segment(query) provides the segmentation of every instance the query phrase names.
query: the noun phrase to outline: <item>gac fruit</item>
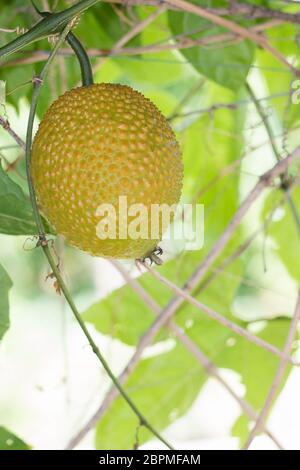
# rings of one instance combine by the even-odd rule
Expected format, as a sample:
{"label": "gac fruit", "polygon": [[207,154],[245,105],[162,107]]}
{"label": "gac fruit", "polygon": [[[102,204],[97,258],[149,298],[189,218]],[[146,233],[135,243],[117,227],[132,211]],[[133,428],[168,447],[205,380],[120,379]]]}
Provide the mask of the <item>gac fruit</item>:
{"label": "gac fruit", "polygon": [[[131,259],[141,258],[154,249],[166,227],[161,227],[159,235],[154,239],[149,236],[133,239],[129,237],[119,238],[121,219],[126,216],[117,210],[120,196],[126,196],[128,208],[133,204],[142,204],[150,215],[152,204],[177,204],[180,198],[182,184],[183,170],[180,149],[169,123],[152,102],[140,93],[127,86],[103,83],[73,89],[58,98],[50,107],[43,118],[33,142],[31,166],[31,173],[40,209],[58,234],[63,235],[69,244],[93,255],[110,258]],[[98,208],[104,204],[109,204],[116,208],[116,238],[100,238],[97,228],[100,220]],[[151,225],[151,214],[147,222]]]}

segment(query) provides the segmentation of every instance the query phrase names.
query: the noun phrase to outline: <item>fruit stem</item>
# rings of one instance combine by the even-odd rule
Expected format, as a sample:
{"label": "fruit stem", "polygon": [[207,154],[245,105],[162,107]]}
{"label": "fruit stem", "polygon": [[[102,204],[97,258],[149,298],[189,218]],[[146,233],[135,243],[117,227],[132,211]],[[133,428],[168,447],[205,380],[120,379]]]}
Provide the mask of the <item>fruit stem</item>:
{"label": "fruit stem", "polygon": [[59,48],[63,43],[70,31],[72,25],[68,24],[62,32],[39,76],[33,78],[33,91],[27,127],[26,144],[26,149],[25,153],[26,159],[26,170],[27,174],[30,198],[38,231],[39,240],[37,246],[41,246],[63,294],[69,306],[92,349],[115,386],[121,395],[138,418],[140,425],[142,425],[170,449],[173,450],[173,448],[144,417],[135,404],[127,394],[111,370],[105,359],[102,355],[98,347],[92,338],[83,320],[61,275],[58,267],[51,253],[45,232],[42,219],[40,215],[31,173],[31,154],[33,126],[37,105],[38,98],[40,90],[49,67],[53,60]]}
{"label": "fruit stem", "polygon": [[38,40],[46,37],[50,34],[53,34],[58,32],[73,18],[86,10],[100,1],[101,0],[82,0],[67,9],[57,13],[52,14],[51,17],[45,17],[28,31],[22,35],[16,38],[7,44],[0,48],[0,60],[30,44]]}
{"label": "fruit stem", "polygon": [[[93,74],[92,69],[88,55],[85,50],[83,46],[77,37],[70,31],[66,37],[67,42],[71,47],[75,53],[79,62],[81,70],[82,82],[82,86],[88,86],[93,84]],[[47,11],[40,11],[32,0],[32,4],[35,10],[38,14],[44,18],[53,15]]]}
{"label": "fruit stem", "polygon": [[82,82],[82,86],[88,86],[93,84],[93,74],[91,64],[88,55],[83,46],[76,36],[71,32],[67,35],[66,39],[69,44],[72,48],[76,55],[80,65],[81,70]]}

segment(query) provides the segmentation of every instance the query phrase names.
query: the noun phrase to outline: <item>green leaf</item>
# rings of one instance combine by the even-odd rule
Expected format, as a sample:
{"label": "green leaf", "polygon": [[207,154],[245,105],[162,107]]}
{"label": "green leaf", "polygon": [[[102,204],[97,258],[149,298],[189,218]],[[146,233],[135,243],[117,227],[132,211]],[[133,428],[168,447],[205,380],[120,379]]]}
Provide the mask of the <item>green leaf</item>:
{"label": "green leaf", "polygon": [[[278,255],[291,276],[299,283],[300,281],[300,264],[295,257],[300,251],[300,236],[291,208],[286,201],[284,205],[278,208],[278,217],[271,221],[268,225],[268,229],[267,233],[271,238],[275,240],[276,244],[273,249],[277,255]],[[282,201],[283,193],[278,191],[272,191],[266,200],[263,212],[262,213],[262,220],[266,220],[268,218],[268,214]],[[300,214],[300,185],[291,192],[296,211]]]}
{"label": "green leaf", "polygon": [[[219,367],[232,369],[240,374],[242,383],[246,386],[246,398],[258,412],[263,404],[278,366],[278,358],[248,340],[236,335],[230,331],[189,306],[187,303],[177,312],[176,319],[179,324],[200,348],[206,354],[217,363]],[[129,448],[133,445],[135,432],[137,425],[137,420],[120,400],[116,403],[97,427],[97,448],[106,449],[116,442],[116,448]],[[205,304],[210,297],[210,305],[217,308],[218,304],[223,314],[225,315],[227,302],[231,302],[238,281],[226,276],[214,285],[214,290],[205,290],[199,297]],[[258,333],[260,337],[281,349],[285,342],[290,323],[287,319],[280,318],[267,322],[262,332]],[[141,407],[143,403],[142,397],[147,392],[146,381],[141,382],[145,372],[141,367],[140,377],[142,390],[140,399],[137,389],[138,385],[134,377],[128,386],[128,390],[134,399],[139,399]],[[234,435],[238,435],[241,439],[245,439],[249,431],[249,419],[243,416],[237,420],[233,429]],[[166,362],[171,367],[179,361],[179,356],[175,359],[171,357],[172,351]],[[164,429],[165,425],[153,415],[152,421],[157,425],[159,429]],[[179,404],[168,397],[168,411]],[[147,401],[147,405],[144,409],[150,413],[153,408],[153,403]],[[229,315],[231,319],[245,327],[248,325]],[[141,443],[150,436],[141,432]],[[125,439],[124,423],[128,424],[128,434]],[[156,403],[161,403],[162,397],[155,395]],[[160,384],[160,376],[155,372],[153,375]],[[193,320],[192,326],[187,326],[187,320]],[[189,384],[185,382],[185,390],[183,394],[189,389]],[[290,370],[287,366],[286,379]],[[170,385],[171,391],[173,386],[172,381]],[[162,415],[162,421],[166,417]],[[157,356],[157,361],[161,360]]]}
{"label": "green leaf", "polygon": [[10,432],[6,429],[4,427],[0,427],[0,450],[30,450],[31,447],[18,437],[14,434]]}
{"label": "green leaf", "polygon": [[239,417],[235,422],[231,430],[231,434],[234,436],[239,438],[240,443],[240,447],[242,447],[243,443],[245,443],[249,434],[250,431],[249,426],[249,421],[248,417],[244,414],[239,416]]}
{"label": "green leaf", "polygon": [[0,263],[0,341],[3,336],[8,329],[10,325],[9,318],[9,302],[8,297],[9,291],[12,286],[12,282],[6,271],[4,269]]}
{"label": "green leaf", "polygon": [[153,315],[151,311],[135,293],[130,287],[124,286],[114,292],[105,299],[92,305],[83,315],[84,320],[94,325],[95,328],[102,333],[118,339],[127,344],[132,345],[136,345],[139,338],[151,323],[153,320]]}
{"label": "green leaf", "polygon": [[[225,87],[235,90],[241,87],[245,83],[249,70],[250,66],[254,59],[254,55],[255,47],[251,41],[246,40],[235,44],[227,44],[222,42],[211,45],[197,46],[180,51],[189,61],[197,71],[208,78]],[[222,34],[229,31],[214,25],[210,22],[192,14],[173,11],[169,10],[168,14],[170,27],[174,35],[185,35],[192,39],[201,39],[215,35]],[[192,2],[202,5],[200,0]]]}
{"label": "green leaf", "polygon": [[[206,379],[206,374],[193,357],[180,345],[176,345],[171,351],[141,361],[131,376],[125,388],[134,402],[149,421],[158,431],[162,430],[170,423],[184,414],[190,407]],[[136,416],[128,406],[124,399],[119,397],[105,415],[97,427],[96,438],[96,449],[132,449],[136,441],[136,436],[138,425],[138,420]],[[138,441],[139,445],[154,437],[142,427],[138,432]]]}
{"label": "green leaf", "polygon": [[0,165],[0,233],[3,233],[11,235],[27,235],[36,234],[37,231],[30,202],[28,198],[19,186],[9,178]]}
{"label": "green leaf", "polygon": [[[233,345],[228,345],[219,355],[215,360],[219,366],[231,369],[240,374],[242,383],[246,386],[245,398],[258,413],[260,411],[266,399],[279,364],[279,358],[262,348],[242,337],[235,337],[235,341]],[[280,318],[266,322],[265,328],[257,335],[282,350],[286,340],[290,325],[289,319]],[[233,430],[234,435],[239,436],[243,444],[249,433],[249,417],[241,416],[234,425]],[[281,390],[292,367],[287,366],[284,379],[279,390]]]}

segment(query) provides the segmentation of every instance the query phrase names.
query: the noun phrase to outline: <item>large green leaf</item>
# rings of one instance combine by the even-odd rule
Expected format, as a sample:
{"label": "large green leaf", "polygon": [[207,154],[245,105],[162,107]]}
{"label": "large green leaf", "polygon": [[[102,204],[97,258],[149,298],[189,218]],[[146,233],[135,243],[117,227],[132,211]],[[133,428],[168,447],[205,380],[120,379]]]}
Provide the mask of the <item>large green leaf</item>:
{"label": "large green leaf", "polygon": [[0,450],[30,450],[31,447],[18,437],[3,427],[0,427]]}
{"label": "large green leaf", "polygon": [[[200,390],[207,377],[201,370],[197,372],[197,367],[192,357],[178,345],[173,351],[142,361],[129,381],[127,387],[128,392],[153,424],[161,430],[171,423],[174,416],[178,418],[181,414],[181,408],[184,403],[184,409],[188,409],[196,395],[196,390]],[[248,340],[236,335],[226,328],[211,320],[198,311],[192,311],[190,307],[185,305],[176,318],[186,332],[200,348],[221,367],[231,369],[240,374],[242,383],[246,386],[246,398],[257,412],[263,404],[278,366],[278,358]],[[122,448],[126,449],[132,447],[137,426],[137,419],[122,399],[118,399],[99,424],[97,428],[96,446],[101,449],[116,448]],[[282,349],[290,324],[288,319],[279,318],[268,322],[262,332],[258,336]],[[234,428],[234,434],[244,439],[249,425],[248,419],[241,415]],[[230,287],[230,281],[223,283],[223,290],[216,293],[220,303],[226,304],[227,298],[225,294]],[[151,437],[148,432],[140,433],[140,444]],[[188,395],[190,401],[179,404],[180,393],[185,399]],[[184,361],[188,362],[188,374],[184,374]],[[179,396],[174,392],[175,382],[178,388]],[[235,322],[247,326],[235,318]],[[187,320],[194,320],[187,326]],[[179,374],[173,376],[172,370]],[[288,366],[285,380],[290,369]],[[190,395],[192,389],[193,395]]]}
{"label": "large green leaf", "polygon": [[[171,351],[141,361],[126,385],[126,390],[144,415],[157,430],[162,430],[171,422],[184,414],[193,402],[206,378],[206,373],[186,350],[181,345],[176,345]],[[105,415],[97,427],[96,444],[96,449],[132,449],[136,441],[136,434],[138,426],[138,420],[136,416],[128,406],[124,399],[119,397]],[[139,445],[153,437],[148,431],[143,428],[138,431],[138,441]]]}
{"label": "large green leaf", "polygon": [[18,185],[9,178],[0,165],[0,232],[11,235],[25,235],[36,234],[37,230],[34,220],[32,208],[29,199]]}
{"label": "large green leaf", "polygon": [[8,297],[9,291],[12,286],[12,282],[10,278],[0,263],[0,341],[3,336],[8,329],[10,324],[9,319],[9,302]]}
{"label": "large green leaf", "polygon": [[[245,398],[258,413],[260,411],[266,399],[279,364],[279,359],[275,356],[264,349],[250,342],[246,339],[241,337],[236,337],[234,343],[229,345],[220,353],[216,359],[217,364],[221,367],[229,368],[240,374],[242,383],[246,386]],[[267,322],[264,328],[258,336],[282,350],[285,343],[290,325],[289,319],[279,318]],[[249,434],[249,418],[243,415],[235,423],[233,430],[234,435],[240,437],[243,443]],[[287,366],[285,377],[279,390],[281,390],[290,371],[290,366]]]}
{"label": "large green leaf", "polygon": [[[250,66],[253,61],[255,48],[252,42],[246,40],[236,44],[227,44],[222,42],[208,46],[197,46],[182,50],[181,53],[186,57],[196,70],[200,72],[201,74],[223,86],[235,90],[241,87],[245,82]],[[170,10],[168,14],[170,27],[174,35],[187,35],[187,37],[194,39],[200,39],[215,35],[222,34],[228,31],[223,28],[214,25],[210,22],[192,14],[173,11]],[[203,5],[202,0],[196,0],[192,3]]]}
{"label": "large green leaf", "polygon": [[[207,377],[203,371],[197,369],[194,358],[178,344],[175,349],[170,352],[142,361],[130,378],[127,387],[128,392],[156,428],[162,430],[176,418],[189,408]],[[244,338],[236,335],[227,329],[197,312],[193,317],[189,312],[189,319],[194,318],[194,325],[186,328],[186,332],[194,341],[219,367],[231,369],[240,374],[242,383],[246,386],[246,398],[258,413],[265,400],[278,366],[278,358],[265,350]],[[118,448],[127,449],[133,447],[135,433],[138,423],[136,417],[120,397],[97,426],[96,445],[99,449]],[[290,320],[280,318],[266,322],[263,332],[257,333],[259,337],[281,349],[285,342],[290,324]],[[233,429],[234,434],[244,440],[249,430],[249,417],[240,416]],[[140,432],[140,444],[151,437],[148,432]],[[223,298],[228,286],[224,284],[222,293],[218,295]],[[288,365],[285,380],[290,370]],[[186,366],[188,373],[184,372]],[[235,319],[236,323],[242,323]]]}

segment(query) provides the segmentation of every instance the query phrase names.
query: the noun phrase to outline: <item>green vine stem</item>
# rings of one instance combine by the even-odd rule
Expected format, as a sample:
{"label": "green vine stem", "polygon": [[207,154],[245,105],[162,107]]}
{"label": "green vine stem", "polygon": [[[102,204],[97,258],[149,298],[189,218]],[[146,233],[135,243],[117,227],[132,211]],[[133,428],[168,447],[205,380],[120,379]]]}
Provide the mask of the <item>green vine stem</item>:
{"label": "green vine stem", "polygon": [[[70,31],[67,36],[66,39],[69,44],[75,53],[79,62],[81,70],[82,82],[82,86],[88,86],[93,84],[93,74],[91,64],[87,53],[78,38],[74,35],[72,31]],[[43,17],[47,17],[51,16],[51,12],[40,11],[32,0],[30,0],[35,10],[39,15]]]}
{"label": "green vine stem", "polygon": [[33,78],[33,91],[27,128],[26,141],[26,169],[28,181],[29,192],[39,236],[38,246],[41,246],[57,281],[66,300],[79,325],[86,337],[92,349],[115,386],[137,417],[141,426],[146,428],[158,439],[173,451],[173,448],[158,432],[148,421],[139,410],[120,384],[114,375],[105,359],[102,355],[98,347],[92,338],[84,323],[67,287],[61,275],[58,267],[50,251],[41,216],[39,212],[38,205],[32,179],[30,165],[31,167],[31,153],[33,126],[37,105],[38,98],[41,86],[49,68],[58,50],[70,32],[71,26],[69,23],[63,30],[58,41],[52,51],[39,76]]}
{"label": "green vine stem", "polygon": [[66,40],[72,48],[76,55],[80,65],[81,70],[82,82],[82,86],[88,86],[93,84],[93,74],[91,64],[87,53],[81,43],[75,35],[71,31],[67,36]]}
{"label": "green vine stem", "polygon": [[60,12],[51,15],[44,18],[28,31],[7,44],[0,48],[0,60],[34,42],[37,40],[44,38],[52,34],[59,33],[66,25],[72,19],[77,15],[81,14],[85,10],[99,2],[101,0],[82,0],[69,8]]}

